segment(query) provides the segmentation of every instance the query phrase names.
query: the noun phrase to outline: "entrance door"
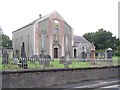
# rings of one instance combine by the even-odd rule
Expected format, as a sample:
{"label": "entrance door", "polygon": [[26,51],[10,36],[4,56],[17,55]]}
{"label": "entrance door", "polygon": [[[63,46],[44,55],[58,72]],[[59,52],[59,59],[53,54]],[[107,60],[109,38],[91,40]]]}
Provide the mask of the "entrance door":
{"label": "entrance door", "polygon": [[54,58],[58,58],[58,48],[54,48]]}

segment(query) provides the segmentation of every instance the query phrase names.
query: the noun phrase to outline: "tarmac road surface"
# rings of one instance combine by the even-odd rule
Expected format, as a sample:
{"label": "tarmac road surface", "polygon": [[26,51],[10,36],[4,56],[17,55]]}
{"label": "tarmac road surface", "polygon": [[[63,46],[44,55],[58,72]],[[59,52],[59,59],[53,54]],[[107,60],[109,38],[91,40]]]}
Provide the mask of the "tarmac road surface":
{"label": "tarmac road surface", "polygon": [[[74,89],[79,90],[79,88],[87,88],[91,89],[90,88],[93,88],[92,90],[96,90],[101,90],[101,88],[118,88],[118,85],[120,85],[120,81],[119,78],[108,78],[110,79],[97,80],[93,81],[95,80],[89,81],[85,81],[77,83],[73,83],[64,85],[60,85],[50,86],[46,88],[59,88],[57,89],[64,88],[61,90],[76,90]],[[120,89],[115,89],[118,90]]]}

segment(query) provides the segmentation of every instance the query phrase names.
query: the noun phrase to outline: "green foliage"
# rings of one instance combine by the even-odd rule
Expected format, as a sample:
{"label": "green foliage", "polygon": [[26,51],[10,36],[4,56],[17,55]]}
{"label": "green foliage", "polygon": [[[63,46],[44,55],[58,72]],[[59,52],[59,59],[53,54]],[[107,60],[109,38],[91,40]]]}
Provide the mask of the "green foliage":
{"label": "green foliage", "polygon": [[120,42],[119,41],[115,36],[113,36],[111,32],[101,29],[97,30],[99,31],[84,34],[83,37],[85,38],[92,43],[93,42],[96,48],[96,50],[103,50],[110,47],[111,48],[117,50],[117,46],[118,46]]}
{"label": "green foliage", "polygon": [[12,42],[8,36],[4,34],[2,34],[2,47],[11,48],[12,46]]}
{"label": "green foliage", "polygon": [[118,56],[120,56],[120,44],[118,47]]}
{"label": "green foliage", "polygon": [[113,51],[114,56],[120,56],[120,45],[118,45],[117,48],[118,49]]}

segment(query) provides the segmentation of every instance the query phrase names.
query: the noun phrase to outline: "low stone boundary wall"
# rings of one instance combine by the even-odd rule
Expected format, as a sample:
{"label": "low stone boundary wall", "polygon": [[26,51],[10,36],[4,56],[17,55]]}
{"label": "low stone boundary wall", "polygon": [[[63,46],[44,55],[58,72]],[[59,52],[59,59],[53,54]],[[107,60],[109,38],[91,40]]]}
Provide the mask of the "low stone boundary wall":
{"label": "low stone boundary wall", "polygon": [[48,86],[55,85],[67,84],[68,83],[79,82],[87,80],[96,80],[100,79],[109,78],[118,77],[118,71],[120,67],[120,66],[109,66],[105,67],[96,67],[82,68],[66,69],[55,69],[39,70],[21,70],[15,71],[17,70],[2,71],[2,87],[5,88],[36,88]]}

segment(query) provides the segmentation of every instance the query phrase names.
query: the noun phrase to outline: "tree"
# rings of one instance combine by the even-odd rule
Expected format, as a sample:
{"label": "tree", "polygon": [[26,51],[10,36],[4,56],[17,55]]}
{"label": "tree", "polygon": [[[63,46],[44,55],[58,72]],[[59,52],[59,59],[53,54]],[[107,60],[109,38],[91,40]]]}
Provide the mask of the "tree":
{"label": "tree", "polygon": [[12,42],[8,36],[4,34],[1,34],[2,38],[2,47],[9,48],[13,47],[12,46]]}
{"label": "tree", "polygon": [[111,32],[101,29],[97,30],[99,31],[84,34],[83,37],[85,38],[92,43],[93,42],[96,47],[97,50],[103,50],[110,47],[113,49],[117,49],[117,47],[119,44],[119,40],[114,36],[113,35]]}
{"label": "tree", "polygon": [[118,45],[117,49],[118,47],[118,51],[117,56],[120,56],[120,45]]}

